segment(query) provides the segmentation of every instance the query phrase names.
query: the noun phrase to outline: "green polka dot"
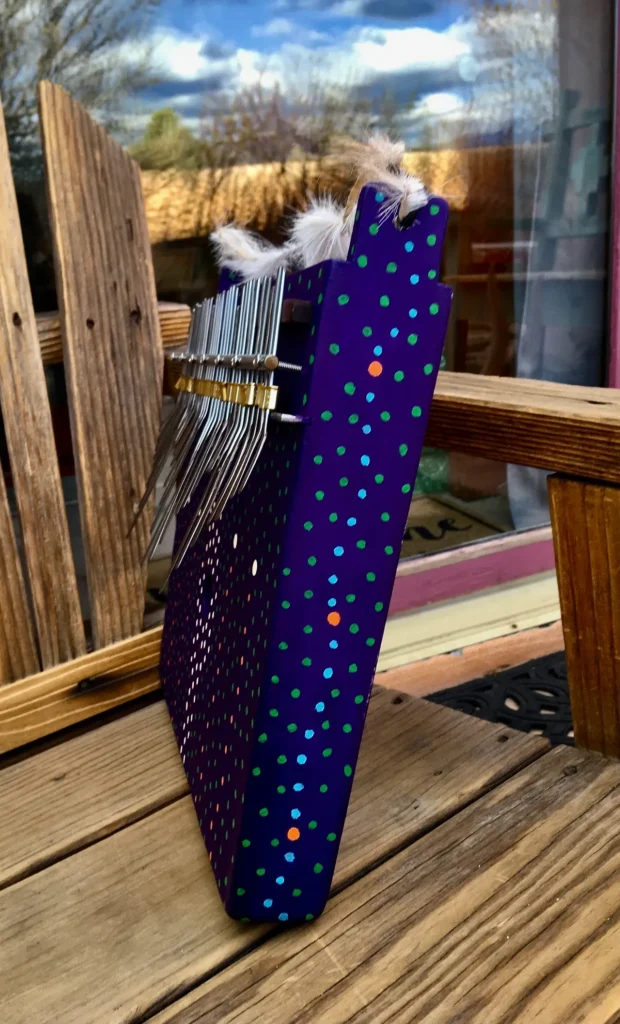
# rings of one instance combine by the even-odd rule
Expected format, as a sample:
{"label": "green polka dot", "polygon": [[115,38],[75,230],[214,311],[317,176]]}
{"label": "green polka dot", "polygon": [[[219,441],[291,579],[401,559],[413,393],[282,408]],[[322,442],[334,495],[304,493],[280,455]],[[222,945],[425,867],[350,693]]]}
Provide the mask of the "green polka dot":
{"label": "green polka dot", "polygon": [[336,355],[339,353],[340,349],[338,344],[334,343],[332,343],[329,347],[329,351],[332,355]]}
{"label": "green polka dot", "polygon": [[291,690],[291,697],[294,699],[298,699],[300,695],[300,690],[299,688],[295,688]]}
{"label": "green polka dot", "polygon": [[358,265],[362,268],[366,267],[368,263],[368,258],[364,255],[360,255],[357,260]]}
{"label": "green polka dot", "polygon": [[428,277],[430,280],[434,280],[437,276],[437,272],[434,270],[430,270],[428,273]]}
{"label": "green polka dot", "polygon": [[286,601],[282,601],[282,607],[285,609],[289,609],[290,607],[290,602],[285,600]]}
{"label": "green polka dot", "polygon": [[318,303],[319,305],[322,304],[324,296],[323,297],[323,293],[320,293],[318,297]]}
{"label": "green polka dot", "polygon": [[348,304],[350,300],[350,296],[346,294],[343,294],[339,295],[338,300],[339,305],[344,306]]}
{"label": "green polka dot", "polygon": [[433,371],[434,368],[433,365],[429,363],[424,366],[424,371],[425,375],[430,375]]}
{"label": "green polka dot", "polygon": [[312,663],[311,659],[307,657],[305,657],[302,661],[302,665],[305,667],[311,667]]}
{"label": "green polka dot", "polygon": [[374,478],[375,482],[379,484],[383,483],[385,478],[383,474],[376,474]]}
{"label": "green polka dot", "polygon": [[351,414],[348,419],[348,422],[352,425],[356,425],[359,421],[359,415],[357,414]]}
{"label": "green polka dot", "polygon": [[399,370],[395,372],[394,376],[394,380],[398,382],[401,382],[404,378],[405,375],[404,372]]}
{"label": "green polka dot", "polygon": [[308,922],[314,920],[314,915],[310,913],[308,913],[307,915],[306,913],[305,920]]}
{"label": "green polka dot", "polygon": [[278,710],[274,708],[275,709],[270,709],[269,713],[271,717],[276,718],[280,715],[279,714]]}
{"label": "green polka dot", "polygon": [[431,247],[435,246],[437,239],[436,235],[434,234],[429,234],[427,237],[427,244]]}
{"label": "green polka dot", "polygon": [[310,566],[314,566],[317,564],[317,560],[315,556],[310,556],[308,559],[308,563]]}
{"label": "green polka dot", "polygon": [[326,758],[330,757],[331,756],[333,751],[332,748],[327,747],[329,748],[325,748],[322,752],[322,756]]}
{"label": "green polka dot", "polygon": [[410,333],[408,337],[408,343],[413,346],[417,343],[418,339],[418,335],[414,333]]}
{"label": "green polka dot", "polygon": [[271,680],[272,683],[275,684],[279,683],[280,680],[278,675],[272,675]]}
{"label": "green polka dot", "polygon": [[359,633],[359,625],[355,623],[354,623],[350,625],[349,630],[352,634],[356,634]]}
{"label": "green polka dot", "polygon": [[404,484],[401,489],[402,493],[407,494],[411,492],[412,488],[410,484]]}
{"label": "green polka dot", "polygon": [[246,848],[250,847],[251,843],[250,840],[246,839],[243,839],[242,841],[242,845],[245,849]]}
{"label": "green polka dot", "polygon": [[329,720],[325,720],[322,724],[322,728],[325,732],[326,731],[330,728],[330,724]]}
{"label": "green polka dot", "polygon": [[314,866],[314,873],[319,874],[323,871],[323,865],[317,862]]}
{"label": "green polka dot", "polygon": [[278,847],[280,843],[279,844],[279,839],[275,838],[271,840],[271,846],[274,847]]}
{"label": "green polka dot", "polygon": [[388,411],[385,411],[381,412],[380,417],[382,421],[387,422],[391,419],[391,415]]}
{"label": "green polka dot", "polygon": [[236,892],[237,896],[242,896],[245,894],[246,890],[242,888],[237,888]]}
{"label": "green polka dot", "polygon": [[388,296],[386,295],[382,295],[379,300],[380,302],[381,307],[386,308],[390,305],[390,300]]}
{"label": "green polka dot", "polygon": [[339,483],[341,487],[345,487],[349,484],[348,478],[344,477],[340,478]]}
{"label": "green polka dot", "polygon": [[338,446],[336,450],[339,456],[343,456],[346,452],[346,448],[343,446]]}
{"label": "green polka dot", "polygon": [[305,625],[303,629],[304,633],[309,634],[313,633],[313,627],[310,625]]}
{"label": "green polka dot", "polygon": [[329,520],[331,523],[335,523],[338,519],[338,514],[334,512],[329,515]]}
{"label": "green polka dot", "polygon": [[332,411],[326,410],[321,413],[321,419],[325,421],[329,421],[332,419],[332,415],[334,415],[330,412]]}
{"label": "green polka dot", "polygon": [[261,808],[258,814],[262,817],[266,817],[269,813],[268,808]]}
{"label": "green polka dot", "polygon": [[318,501],[322,501],[323,500],[325,496],[325,492],[323,491],[316,491],[315,496]]}
{"label": "green polka dot", "polygon": [[278,646],[280,650],[284,650],[283,651],[288,649],[288,643],[284,641],[281,641]]}
{"label": "green polka dot", "polygon": [[396,273],[397,269],[397,265],[396,263],[392,261],[387,264],[386,271],[389,273]]}
{"label": "green polka dot", "polygon": [[347,733],[347,734],[351,733],[352,729],[352,727],[350,724],[346,723],[343,727],[343,732]]}
{"label": "green polka dot", "polygon": [[430,207],[430,211],[431,215],[436,216],[439,212],[439,206],[436,204],[432,204]]}
{"label": "green polka dot", "polygon": [[284,568],[283,571],[283,575],[285,576],[289,576],[291,573],[291,569],[289,568]]}
{"label": "green polka dot", "polygon": [[350,664],[348,670],[350,674],[356,674],[358,670],[358,666],[354,663]]}
{"label": "green polka dot", "polygon": [[368,337],[372,336],[372,328],[369,326],[365,326],[362,331],[362,333],[364,337]]}
{"label": "green polka dot", "polygon": [[376,612],[380,612],[383,610],[384,606],[385,605],[381,602],[376,602],[374,606],[374,608]]}
{"label": "green polka dot", "polygon": [[401,456],[405,456],[407,454],[408,450],[408,446],[405,444],[401,444],[399,447],[399,453]]}
{"label": "green polka dot", "polygon": [[328,788],[327,784],[322,784],[319,788],[320,792],[324,794],[324,793],[328,792]]}
{"label": "green polka dot", "polygon": [[347,382],[344,386],[344,390],[347,395],[354,395],[356,388],[354,382]]}
{"label": "green polka dot", "polygon": [[317,828],[318,824],[319,823],[315,820],[311,820],[308,824],[308,829],[313,831]]}
{"label": "green polka dot", "polygon": [[287,758],[286,755],[281,754],[283,755],[279,755],[277,759],[277,763],[281,765],[285,764],[287,762]]}
{"label": "green polka dot", "polygon": [[286,787],[282,785],[279,785],[277,788],[277,792],[280,794],[284,794],[286,791]]}
{"label": "green polka dot", "polygon": [[353,594],[347,594],[346,597],[346,601],[349,603],[354,603],[357,597]]}
{"label": "green polka dot", "polygon": [[293,897],[298,897],[302,894],[302,890],[298,888],[292,889],[292,893]]}
{"label": "green polka dot", "polygon": [[385,553],[388,555],[393,555],[394,553],[394,548],[389,545],[384,548]]}
{"label": "green polka dot", "polygon": [[267,741],[267,733],[263,733],[259,735],[258,740],[261,744]]}
{"label": "green polka dot", "polygon": [[354,699],[354,703],[359,705],[360,704],[364,702],[364,697],[362,694],[358,694]]}
{"label": "green polka dot", "polygon": [[349,765],[345,765],[344,768],[344,773],[346,777],[350,778],[353,774],[353,770],[351,766]]}
{"label": "green polka dot", "polygon": [[376,575],[374,572],[370,572],[366,574],[366,580],[370,582],[374,582],[376,579]]}
{"label": "green polka dot", "polygon": [[335,688],[331,690],[331,697],[335,699],[340,696],[340,690],[336,688]]}
{"label": "green polka dot", "polygon": [[323,457],[320,455],[316,455],[313,460],[316,465],[321,465],[323,461]]}
{"label": "green polka dot", "polygon": [[366,547],[366,541],[364,540],[358,540],[356,543],[356,547],[361,550],[364,550]]}
{"label": "green polka dot", "polygon": [[312,590],[306,590],[304,593],[304,598],[309,599],[310,599],[314,596]]}
{"label": "green polka dot", "polygon": [[266,871],[267,870],[263,868],[259,868],[256,870],[256,874],[261,877],[265,875]]}
{"label": "green polka dot", "polygon": [[436,303],[432,303],[429,308],[429,312],[433,315],[437,315],[439,311],[439,305]]}
{"label": "green polka dot", "polygon": [[252,773],[254,776],[258,776],[261,774],[261,770],[259,767],[255,767],[252,771]]}
{"label": "green polka dot", "polygon": [[376,642],[375,638],[367,638],[366,643],[367,647],[371,647],[375,646]]}
{"label": "green polka dot", "polygon": [[379,229],[379,225],[375,223],[374,223],[370,225],[369,229],[369,233],[374,236],[378,235]]}
{"label": "green polka dot", "polygon": [[293,723],[289,723],[287,726],[287,730],[292,733],[296,732],[298,727],[297,724]]}
{"label": "green polka dot", "polygon": [[310,531],[313,529],[313,525],[311,521],[306,521],[304,524],[304,528],[306,531]]}
{"label": "green polka dot", "polygon": [[417,418],[421,417],[422,411],[420,407],[416,405],[412,408],[411,413],[412,417]]}
{"label": "green polka dot", "polygon": [[389,513],[385,512],[381,514],[381,519],[383,522],[387,522],[391,519]]}

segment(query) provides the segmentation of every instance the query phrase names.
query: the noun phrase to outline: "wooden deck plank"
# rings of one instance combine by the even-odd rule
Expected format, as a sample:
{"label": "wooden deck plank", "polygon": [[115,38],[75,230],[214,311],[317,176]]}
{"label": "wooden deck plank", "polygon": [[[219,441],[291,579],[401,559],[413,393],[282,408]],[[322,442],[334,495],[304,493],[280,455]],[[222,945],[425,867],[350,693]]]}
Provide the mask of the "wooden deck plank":
{"label": "wooden deck plank", "polygon": [[564,1024],[587,1020],[588,1024],[610,1024],[620,1016],[620,980],[617,969],[617,943],[620,936],[620,766],[593,755],[559,747],[332,900],[325,914],[308,928],[282,933],[153,1019],[158,1024],[245,1024],[264,1020],[267,1006],[270,1024],[306,1021],[329,1024],[348,1022],[439,1024]]}
{"label": "wooden deck plank", "polygon": [[77,583],[55,443],[45,375],[41,358],[15,191],[12,175],[3,113],[0,104],[0,238],[2,273],[0,277],[0,403],[20,519],[22,540],[43,668],[85,654],[86,644]]}
{"label": "wooden deck plank", "polygon": [[[12,1024],[62,1020],[63,1024],[115,1024],[139,1019],[191,988],[225,963],[253,947],[265,929],[240,925],[227,918],[220,904],[189,796],[184,798],[0,892],[0,933],[4,937],[2,967],[3,1012]],[[367,727],[334,884],[340,888],[545,750],[544,742],[410,698],[378,689],[371,700]],[[102,792],[109,789],[109,773],[101,773]]]}
{"label": "wooden deck plank", "polygon": [[154,278],[138,170],[126,153],[61,89],[46,81],[39,85],[40,116],[60,307],[81,519],[95,646],[100,647],[139,633],[142,627],[145,598],[146,566],[141,563],[151,529],[148,510],[128,537],[134,507],[145,487],[159,429],[163,372],[163,361]]}

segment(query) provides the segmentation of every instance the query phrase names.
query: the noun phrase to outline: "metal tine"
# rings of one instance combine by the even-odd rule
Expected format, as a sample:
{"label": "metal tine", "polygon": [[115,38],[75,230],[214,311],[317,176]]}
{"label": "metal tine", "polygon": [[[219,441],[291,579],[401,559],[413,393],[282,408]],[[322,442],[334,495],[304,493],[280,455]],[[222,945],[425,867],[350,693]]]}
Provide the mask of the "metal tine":
{"label": "metal tine", "polygon": [[[241,463],[233,474],[233,478],[225,489],[215,507],[202,503],[192,521],[172,561],[171,572],[178,566],[189,549],[207,524],[213,521],[215,517],[221,515],[232,495],[239,492],[245,484],[258,460],[266,439],[269,411],[255,408],[244,411],[250,413],[249,422],[253,439],[245,466]],[[285,280],[285,272],[282,268],[278,274],[273,289],[269,278],[269,290],[264,308],[265,316],[261,318],[260,329],[256,335],[257,351],[261,349],[265,333],[267,337],[267,354],[276,354],[281,309]],[[241,487],[235,486],[238,476],[241,476]],[[273,372],[269,376],[269,383],[273,383]]]}
{"label": "metal tine", "polygon": [[[149,558],[161,539],[175,512],[175,492],[179,476],[182,476],[193,447],[195,439],[195,425],[205,399],[193,394],[191,397],[198,400],[188,407],[188,414],[181,433],[177,437],[177,446],[168,475],[165,480],[159,508],[153,524],[150,543],[145,555],[145,559]],[[204,351],[217,343],[220,322],[222,317],[223,301],[217,296],[213,315],[208,326],[208,335],[201,338],[200,348]]]}
{"label": "metal tine", "polygon": [[[135,527],[155,488],[161,471],[180,428],[186,411],[186,403],[181,400],[185,397],[194,397],[181,392],[173,411],[160,433],[154,456],[152,469],[146,484],[145,490],[138,504],[127,535],[128,537]],[[200,330],[206,314],[207,320],[210,316],[213,300],[208,300],[207,304],[199,304],[193,309],[188,338],[187,357],[198,352]],[[190,364],[187,359],[183,365],[182,373],[186,373]]]}

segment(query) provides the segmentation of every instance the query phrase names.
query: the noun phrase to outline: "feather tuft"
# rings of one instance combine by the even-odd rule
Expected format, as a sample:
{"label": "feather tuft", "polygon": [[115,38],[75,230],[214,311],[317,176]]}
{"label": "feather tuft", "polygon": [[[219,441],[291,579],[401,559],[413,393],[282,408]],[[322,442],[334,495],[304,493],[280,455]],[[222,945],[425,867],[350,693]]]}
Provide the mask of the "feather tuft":
{"label": "feather tuft", "polygon": [[307,211],[296,215],[293,222],[290,234],[291,242],[300,264],[303,268],[309,267],[328,259],[343,260],[347,258],[350,236],[345,227],[344,208],[329,197],[319,199],[313,198]]}
{"label": "feather tuft", "polygon": [[245,280],[275,275],[280,268],[290,266],[293,261],[292,247],[288,244],[281,247],[276,247],[248,231],[230,224],[219,228],[210,235],[215,248],[217,261],[220,268],[226,268],[240,275]]}

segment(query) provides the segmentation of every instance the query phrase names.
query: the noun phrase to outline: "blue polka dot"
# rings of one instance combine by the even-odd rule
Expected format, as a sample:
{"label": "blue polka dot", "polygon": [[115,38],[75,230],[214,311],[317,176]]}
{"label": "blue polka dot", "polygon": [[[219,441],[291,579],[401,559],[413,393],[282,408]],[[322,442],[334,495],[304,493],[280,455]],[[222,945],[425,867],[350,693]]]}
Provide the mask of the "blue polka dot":
{"label": "blue polka dot", "polygon": [[278,918],[281,922],[285,922],[288,921],[288,917],[289,917],[288,913],[280,913]]}
{"label": "blue polka dot", "polygon": [[264,907],[269,908],[273,905],[273,900],[271,899],[265,899],[263,903]]}
{"label": "blue polka dot", "polygon": [[370,434],[372,430],[371,425],[367,424],[362,427],[362,432],[366,435]]}
{"label": "blue polka dot", "polygon": [[358,497],[361,499],[365,499],[367,495],[367,493],[366,489],[360,489],[358,492]]}
{"label": "blue polka dot", "polygon": [[334,574],[333,574],[328,578],[328,582],[333,585],[335,585],[338,581],[338,577]]}
{"label": "blue polka dot", "polygon": [[291,817],[295,820],[300,819],[298,818],[302,815],[299,809],[295,808],[291,810]]}
{"label": "blue polka dot", "polygon": [[293,863],[295,859],[295,854],[292,852],[287,852],[285,855],[285,860],[289,863]]}
{"label": "blue polka dot", "polygon": [[331,649],[338,649],[338,641],[334,640],[332,640],[329,645]]}
{"label": "blue polka dot", "polygon": [[414,248],[414,243],[410,241],[406,242],[404,247],[407,252],[412,252]]}
{"label": "blue polka dot", "polygon": [[374,400],[375,396],[375,394],[371,392],[368,392],[366,396],[366,401],[370,403]]}
{"label": "blue polka dot", "polygon": [[283,876],[278,876],[275,880],[277,885],[283,885],[285,880]]}
{"label": "blue polka dot", "polygon": [[380,356],[381,355],[383,351],[382,346],[378,345],[374,347],[373,352],[376,356]]}
{"label": "blue polka dot", "polygon": [[350,517],[347,521],[347,525],[351,527],[355,526],[357,523],[357,519],[354,517]]}
{"label": "blue polka dot", "polygon": [[337,557],[341,557],[344,553],[344,549],[342,546],[338,546],[334,548],[334,555]]}
{"label": "blue polka dot", "polygon": [[381,191],[377,191],[375,195],[375,200],[378,202],[383,202],[385,199],[385,195]]}
{"label": "blue polka dot", "polygon": [[297,792],[303,791],[304,787],[303,783],[295,783],[293,786],[293,790]]}
{"label": "blue polka dot", "polygon": [[399,334],[399,328],[395,327],[391,329],[390,334],[392,338],[396,338]]}
{"label": "blue polka dot", "polygon": [[301,765],[305,764],[307,761],[307,756],[303,754],[301,754],[297,756],[297,763]]}
{"label": "blue polka dot", "polygon": [[318,702],[315,706],[315,710],[320,713],[321,712],[325,710],[325,703],[321,701],[322,702]]}
{"label": "blue polka dot", "polygon": [[411,284],[416,285],[419,283],[419,275],[417,274],[413,274],[410,276],[410,280]]}
{"label": "blue polka dot", "polygon": [[417,317],[418,312],[416,308],[411,308],[409,311],[409,317],[413,319],[413,318]]}
{"label": "blue polka dot", "polygon": [[362,455],[360,460],[362,465],[367,467],[370,463],[370,457],[367,455]]}
{"label": "blue polka dot", "polygon": [[330,598],[327,603],[328,603],[328,606],[334,608],[337,604],[337,600],[334,598]]}
{"label": "blue polka dot", "polygon": [[333,673],[333,668],[327,667],[323,672],[323,674],[324,678],[329,679],[333,677],[334,671]]}
{"label": "blue polka dot", "polygon": [[314,730],[309,729],[307,730],[306,730],[304,734],[306,739],[311,739],[314,735]]}

